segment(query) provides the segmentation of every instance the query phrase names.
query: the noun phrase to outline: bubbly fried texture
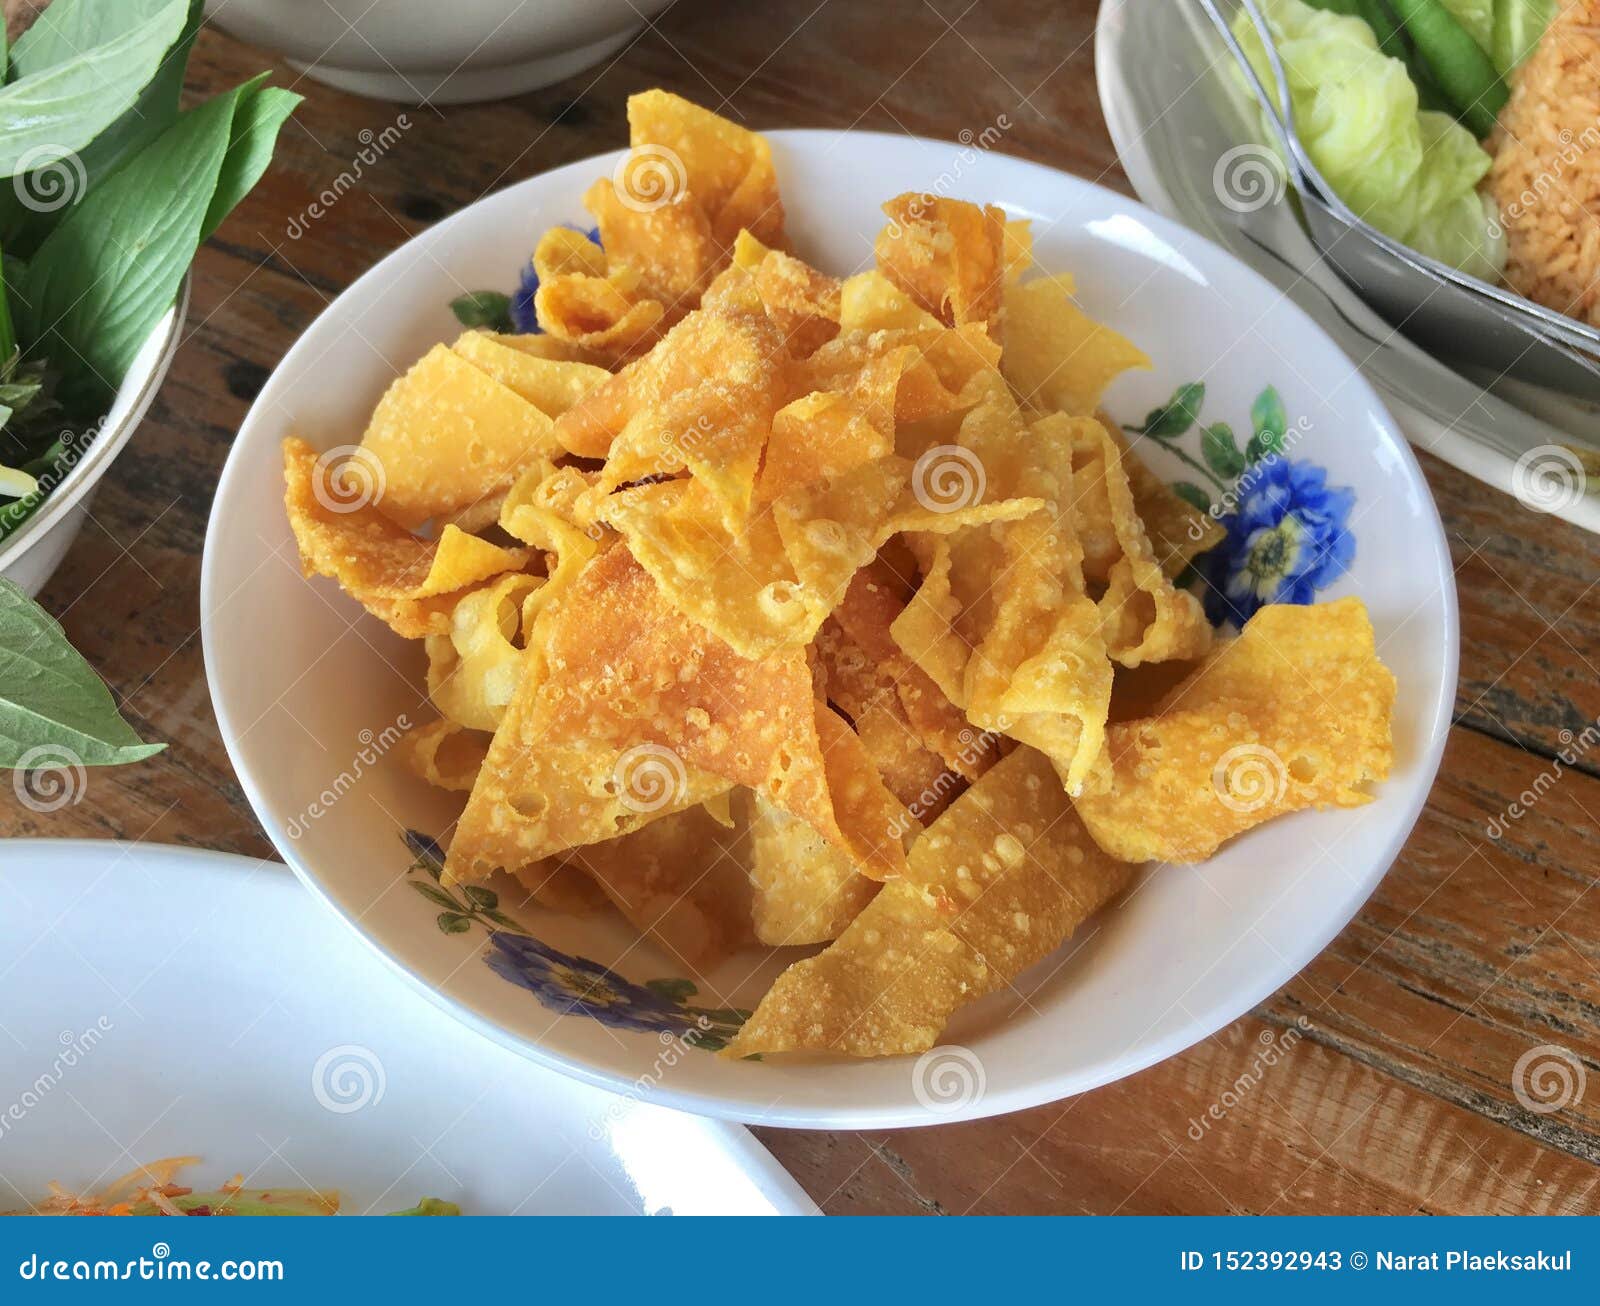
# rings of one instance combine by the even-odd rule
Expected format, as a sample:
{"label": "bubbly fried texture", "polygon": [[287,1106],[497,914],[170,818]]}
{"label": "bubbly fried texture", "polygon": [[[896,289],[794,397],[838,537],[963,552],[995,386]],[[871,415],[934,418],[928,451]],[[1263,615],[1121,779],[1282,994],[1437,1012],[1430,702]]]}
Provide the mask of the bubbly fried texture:
{"label": "bubbly fried texture", "polygon": [[470,331],[429,351],[382,396],[360,447],[341,466],[294,440],[285,445],[286,504],[307,573],[325,574],[402,636],[422,640],[433,719],[405,734],[399,764],[464,801],[443,868],[445,884],[512,875],[542,911],[613,915],[721,997],[748,947],[828,947],[785,970],[729,1051],[913,1054],[934,1044],[952,1013],[1047,957],[1150,859],[1191,860],[1280,811],[1360,802],[1389,768],[1393,687],[1359,603],[1261,611],[1238,639],[1219,645],[1189,584],[1222,527],[1163,481],[1159,440],[1122,429],[1101,407],[1150,362],[1133,343],[1086,313],[1069,274],[1038,274],[1030,225],[987,205],[923,193],[888,200],[870,265],[838,279],[791,246],[768,141],[676,96],[655,90],[629,99],[630,150],[584,194],[595,229],[550,227],[534,249],[536,334]]}
{"label": "bubbly fried texture", "polygon": [[1111,771],[1108,787],[1080,798],[1078,809],[1096,842],[1111,855],[1128,860],[1200,861],[1210,856],[1223,842],[1270,818],[1309,807],[1356,806],[1371,800],[1370,785],[1386,777],[1394,759],[1390,723],[1396,681],[1377,656],[1371,623],[1359,598],[1312,606],[1274,605],[1260,609],[1237,639],[1219,645],[1185,680],[1166,694],[1155,714],[1112,726],[1103,764]]}
{"label": "bubbly fried texture", "polygon": [[732,1057],[798,1051],[874,1056],[918,1053],[934,1045],[954,1010],[1014,981],[1025,968],[1044,958],[1132,880],[1135,868],[1104,855],[1090,840],[1046,757],[1021,747],[991,769],[912,844],[906,876],[885,886],[826,950],[783,971],[725,1054]]}
{"label": "bubbly fried texture", "polygon": [[456,878],[470,878],[627,832],[661,815],[695,805],[737,783],[754,788],[843,848],[868,872],[885,879],[903,867],[903,853],[890,832],[900,811],[846,725],[815,700],[803,650],[757,662],[744,658],[667,604],[652,580],[624,548],[612,548],[591,561],[570,588],[541,614],[530,659],[451,844],[446,870]]}

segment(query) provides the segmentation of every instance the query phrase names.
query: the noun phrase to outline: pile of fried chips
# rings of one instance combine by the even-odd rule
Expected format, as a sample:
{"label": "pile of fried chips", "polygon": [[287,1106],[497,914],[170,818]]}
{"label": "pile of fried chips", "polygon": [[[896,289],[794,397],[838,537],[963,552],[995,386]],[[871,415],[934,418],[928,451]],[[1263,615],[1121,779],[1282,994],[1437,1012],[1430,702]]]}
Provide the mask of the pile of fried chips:
{"label": "pile of fried chips", "polygon": [[536,247],[538,335],[471,333],[427,353],[381,400],[358,451],[330,463],[297,439],[285,443],[286,502],[307,573],[324,574],[401,635],[425,641],[428,694],[440,717],[413,730],[402,752],[417,775],[466,797],[445,868],[459,882],[508,872],[554,912],[616,911],[699,975],[740,948],[828,944],[785,970],[729,1050],[736,1056],[806,1050],[873,1056],[928,1049],[956,1007],[1014,983],[1154,860],[1196,861],[1261,819],[1311,806],[1359,804],[1390,766],[1393,687],[1360,601],[1264,609],[1236,640],[1219,640],[1178,576],[1220,529],[1167,488],[1096,411],[1109,381],[1148,362],[1134,345],[1081,311],[1069,277],[1032,275],[1029,231],[996,208],[911,193],[889,200],[873,268],[839,281],[790,251],[771,153],[764,139],[672,95],[651,91],[629,101],[632,151],[585,196],[601,240],[556,227]]}

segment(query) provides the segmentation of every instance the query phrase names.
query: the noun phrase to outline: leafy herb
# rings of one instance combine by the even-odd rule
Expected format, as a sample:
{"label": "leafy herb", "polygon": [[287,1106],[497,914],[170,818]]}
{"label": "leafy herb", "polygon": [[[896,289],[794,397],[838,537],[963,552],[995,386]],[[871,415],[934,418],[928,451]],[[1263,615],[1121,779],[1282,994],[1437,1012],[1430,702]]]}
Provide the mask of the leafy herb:
{"label": "leafy herb", "polygon": [[120,715],[107,687],[66,639],[59,625],[10,581],[0,578],[0,767],[17,768],[31,752],[50,748],[58,762],[64,752],[81,766],[112,765],[140,760],[163,750],[164,744],[143,744]]}
{"label": "leafy herb", "polygon": [[187,113],[78,204],[42,244],[27,268],[25,330],[61,367],[63,396],[69,404],[88,410],[108,405],[142,345],[171,303],[201,240],[261,174],[277,130],[299,99],[286,91],[263,89],[260,77]]}
{"label": "leafy herb", "polygon": [[190,0],[56,0],[16,44],[10,55],[11,82],[0,90],[0,176],[13,177],[31,157],[45,151],[56,157],[81,150],[134,105],[139,95],[155,76],[167,51],[180,39],[188,18]]}

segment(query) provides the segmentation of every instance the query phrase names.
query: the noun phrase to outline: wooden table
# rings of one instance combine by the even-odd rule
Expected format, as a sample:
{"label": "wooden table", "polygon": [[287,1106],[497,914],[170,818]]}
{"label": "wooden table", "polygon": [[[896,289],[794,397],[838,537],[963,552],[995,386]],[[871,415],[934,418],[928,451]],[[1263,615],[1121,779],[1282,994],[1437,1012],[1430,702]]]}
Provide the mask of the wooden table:
{"label": "wooden table", "polygon": [[[1600,539],[1543,516],[1423,455],[1449,535],[1463,611],[1461,682],[1444,766],[1419,826],[1371,902],[1318,959],[1248,1017],[1158,1067],[1072,1100],[988,1121],[891,1133],[762,1132],[761,1137],[829,1213],[1600,1212],[1600,823],[1600,746],[1574,757],[1600,710]],[[231,440],[261,382],[316,314],[375,259],[483,193],[625,141],[624,97],[659,84],[758,126],[854,127],[952,138],[1006,116],[1012,124],[998,148],[1125,189],[1097,104],[1092,53],[1093,0],[983,0],[979,3],[682,0],[610,66],[507,104],[410,111],[411,130],[298,241],[285,228],[398,109],[330,91],[217,32],[203,33],[191,66],[191,91],[210,93],[266,66],[309,98],[286,132],[276,168],[198,257],[186,341],[147,421],[99,493],[92,521],[41,599],[113,685],[139,731],[172,747],[151,764],[93,775],[90,800],[50,817],[0,809],[0,834],[149,839],[271,856],[227,762],[208,701],[198,627],[197,588],[207,509]],[[1558,1113],[1530,1111],[1512,1089],[1518,1058],[1546,1043],[1566,1048],[1588,1067],[1586,1093]],[[1195,1142],[1190,1125],[1249,1068],[1262,1039],[1304,1018],[1310,1031]],[[1485,827],[1520,791],[1537,785],[1542,797],[1497,840]]]}

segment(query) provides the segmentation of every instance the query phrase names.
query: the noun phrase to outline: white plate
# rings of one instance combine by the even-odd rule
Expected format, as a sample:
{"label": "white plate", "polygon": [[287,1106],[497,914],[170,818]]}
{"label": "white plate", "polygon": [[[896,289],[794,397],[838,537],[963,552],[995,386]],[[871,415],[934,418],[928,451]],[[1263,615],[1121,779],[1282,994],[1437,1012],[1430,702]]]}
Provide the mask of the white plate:
{"label": "white plate", "polygon": [[158,845],[11,839],[0,874],[0,954],[6,999],[0,1022],[0,1209],[25,1209],[53,1179],[81,1192],[162,1156],[197,1154],[205,1159],[183,1177],[208,1189],[241,1171],[249,1186],[338,1188],[345,1213],[377,1213],[409,1207],[424,1195],[453,1200],[474,1214],[815,1214],[815,1206],[746,1130],[611,1096],[547,1072],[475,1035],[416,997],[339,926],[278,864]]}
{"label": "white plate", "polygon": [[[432,882],[400,845],[403,826],[443,834],[459,808],[381,757],[400,719],[426,720],[420,649],[393,636],[324,581],[304,581],[282,507],[280,441],[294,431],[324,449],[353,440],[389,381],[430,346],[457,333],[447,302],[467,289],[512,288],[540,233],[553,223],[583,220],[582,193],[619,155],[573,164],[484,199],[410,242],[358,281],[305,333],[265,388],[235,442],[214,503],[201,585],[206,666],[223,738],[256,813],[288,861],[356,931],[458,1017],[544,1063],[613,1088],[647,1077],[653,1101],[768,1123],[847,1128],[913,1125],[1019,1109],[1097,1086],[1172,1054],[1235,1019],[1291,977],[1351,918],[1393,860],[1422,807],[1441,754],[1458,663],[1455,594],[1444,534],[1415,460],[1376,396],[1329,340],[1272,286],[1200,237],[1124,198],[1070,176],[971,147],[871,133],[772,132],[791,234],[804,255],[839,274],[864,265],[881,218],[879,199],[940,184],[1033,218],[1038,263],[1077,274],[1082,302],[1145,348],[1156,370],[1123,376],[1106,396],[1110,411],[1134,422],[1185,382],[1205,378],[1204,421],[1228,420],[1247,433],[1252,400],[1275,384],[1298,431],[1292,457],[1326,467],[1330,484],[1354,489],[1355,565],[1317,597],[1361,594],[1372,613],[1383,656],[1399,677],[1396,769],[1374,803],[1362,809],[1301,814],[1250,833],[1202,868],[1158,871],[1124,905],[1017,986],[961,1012],[946,1036],[967,1048],[941,1077],[941,1059],[798,1063],[726,1061],[700,1052],[660,1074],[657,1033],[696,1008],[752,1007],[783,962],[763,955],[737,957],[710,976],[697,996],[663,1000],[641,985],[680,976],[619,920],[563,918],[531,908],[518,917],[535,940],[490,939],[483,919],[452,935],[438,929]],[[613,991],[605,1008],[560,1013],[574,969]],[[1142,441],[1156,469],[1173,478],[1195,476],[1177,452]],[[590,1016],[647,1026],[624,1032]],[[1178,442],[1193,459],[1198,429]]]}
{"label": "white plate", "polygon": [[1310,315],[1350,355],[1392,408],[1411,443],[1538,511],[1549,512],[1588,530],[1600,532],[1600,493],[1585,493],[1586,480],[1573,460],[1556,447],[1581,432],[1591,444],[1599,412],[1591,405],[1490,374],[1463,376],[1439,362],[1382,320],[1327,266],[1296,220],[1263,148],[1251,143],[1242,93],[1212,71],[1232,66],[1201,8],[1191,0],[1158,5],[1102,0],[1096,29],[1096,75],[1103,112],[1123,169],[1141,200],[1219,244],[1268,279]]}

